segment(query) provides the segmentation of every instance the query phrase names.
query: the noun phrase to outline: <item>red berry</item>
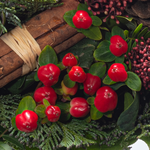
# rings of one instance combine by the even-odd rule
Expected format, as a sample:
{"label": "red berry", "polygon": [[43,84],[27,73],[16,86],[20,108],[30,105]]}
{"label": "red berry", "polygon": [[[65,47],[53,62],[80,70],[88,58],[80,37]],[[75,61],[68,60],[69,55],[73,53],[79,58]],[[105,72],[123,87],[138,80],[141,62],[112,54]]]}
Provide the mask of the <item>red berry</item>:
{"label": "red berry", "polygon": [[97,76],[95,76],[89,73],[87,73],[87,76],[85,82],[83,83],[84,87],[84,92],[89,95],[91,95],[91,96],[95,94],[98,89],[100,88],[101,84],[101,79]]}
{"label": "red berry", "polygon": [[70,109],[70,113],[72,116],[77,118],[84,117],[89,113],[90,109],[90,107],[87,102],[86,99],[85,99],[81,97],[75,97],[77,98],[73,98],[70,103],[71,108]]}
{"label": "red berry", "polygon": [[116,82],[125,82],[126,81],[128,76],[126,71],[124,65],[120,63],[115,63],[111,65],[108,71],[108,75],[110,78],[112,80]]}
{"label": "red berry", "polygon": [[67,66],[72,67],[77,65],[77,63],[78,63],[76,58],[72,53],[68,53],[63,57],[62,62],[64,66]]}
{"label": "red berry", "polygon": [[44,66],[41,66],[38,70],[37,74],[40,81],[46,86],[51,86],[57,83],[59,78],[60,72],[59,66],[58,68],[55,64],[51,64],[51,63]]}
{"label": "red berry", "polygon": [[80,29],[80,28],[84,29],[88,29],[92,24],[92,19],[86,11],[82,10],[78,10],[74,16],[73,16],[72,20],[76,28]]}
{"label": "red berry", "polygon": [[117,105],[118,100],[118,96],[117,96],[116,92],[109,87],[108,86],[104,86],[100,88],[99,88],[96,94],[96,96],[94,102],[95,107],[101,112],[104,113],[108,111],[111,111],[115,109]]}
{"label": "red berry", "polygon": [[34,112],[30,110],[25,110],[21,113],[23,114],[18,114],[16,117],[16,125],[18,129],[19,130],[25,132],[33,132],[37,127],[38,115]]}
{"label": "red berry", "polygon": [[111,37],[110,42],[110,50],[112,53],[113,54],[116,56],[119,56],[117,57],[121,56],[121,55],[126,53],[128,49],[128,45],[126,41],[120,36],[119,35],[115,35]]}
{"label": "red berry", "polygon": [[62,90],[65,95],[73,95],[71,96],[75,95],[78,89],[78,83],[76,83],[74,87],[70,88],[69,88],[65,86],[63,80],[61,83]]}
{"label": "red berry", "polygon": [[86,74],[83,69],[79,66],[73,66],[68,74],[70,79],[73,81],[77,82],[82,83],[84,82],[86,78]]}
{"label": "red berry", "polygon": [[55,105],[55,104],[57,97],[57,96],[53,88],[49,87],[47,87],[43,86],[45,87],[41,87],[37,89],[34,93],[34,100],[38,103],[43,103],[43,99],[44,99],[48,100],[51,105]]}
{"label": "red berry", "polygon": [[59,107],[57,106],[53,106],[51,105],[47,107],[45,112],[47,117],[50,122],[55,122],[59,120],[61,113],[61,111]]}

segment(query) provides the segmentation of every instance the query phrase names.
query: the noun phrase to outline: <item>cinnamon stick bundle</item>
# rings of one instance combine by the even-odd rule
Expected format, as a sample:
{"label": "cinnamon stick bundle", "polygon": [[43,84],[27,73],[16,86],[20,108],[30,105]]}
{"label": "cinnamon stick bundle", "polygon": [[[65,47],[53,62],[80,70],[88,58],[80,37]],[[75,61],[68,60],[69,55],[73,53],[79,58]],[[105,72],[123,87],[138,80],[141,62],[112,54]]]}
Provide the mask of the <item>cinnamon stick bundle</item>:
{"label": "cinnamon stick bundle", "polygon": [[[75,44],[85,37],[82,33],[78,33],[75,29],[66,24],[63,18],[64,13],[70,10],[77,9],[78,2],[74,0],[63,0],[64,5],[54,8],[51,10],[47,10],[39,14],[31,19],[27,22],[25,24],[26,28],[28,31],[33,37],[37,42],[42,50],[46,45],[51,45],[57,53],[59,53],[67,49]],[[1,88],[13,80],[21,76],[22,74],[22,67],[24,63],[22,59],[7,45],[0,39],[0,47],[1,45],[0,52],[0,88]]]}

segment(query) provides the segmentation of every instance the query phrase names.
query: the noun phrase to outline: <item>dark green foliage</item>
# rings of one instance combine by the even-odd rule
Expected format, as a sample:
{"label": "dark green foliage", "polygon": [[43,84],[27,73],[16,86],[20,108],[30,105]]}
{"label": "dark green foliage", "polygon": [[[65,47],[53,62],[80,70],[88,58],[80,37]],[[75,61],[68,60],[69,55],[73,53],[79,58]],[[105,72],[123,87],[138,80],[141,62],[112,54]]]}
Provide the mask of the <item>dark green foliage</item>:
{"label": "dark green foliage", "polygon": [[[21,27],[22,20],[24,20],[24,21],[31,17],[33,14],[37,13],[46,9],[51,9],[53,7],[59,6],[63,4],[61,3],[57,3],[61,1],[59,0],[1,0],[0,3],[0,12],[1,16],[0,25],[0,36],[3,33],[7,32],[7,30],[5,26],[7,22],[7,24],[11,24],[15,26],[19,26]],[[23,16],[23,18],[20,17]]]}

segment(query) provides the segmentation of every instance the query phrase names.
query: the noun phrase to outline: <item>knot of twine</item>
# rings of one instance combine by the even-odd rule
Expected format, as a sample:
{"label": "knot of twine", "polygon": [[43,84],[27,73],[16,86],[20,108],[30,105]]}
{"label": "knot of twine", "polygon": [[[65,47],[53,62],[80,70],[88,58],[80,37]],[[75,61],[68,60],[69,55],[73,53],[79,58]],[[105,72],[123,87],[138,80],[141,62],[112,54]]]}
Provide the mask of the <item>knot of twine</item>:
{"label": "knot of twine", "polygon": [[22,28],[18,27],[17,27],[8,33],[7,33],[0,37],[15,53],[24,61],[24,64],[22,68],[22,75],[24,75],[32,71],[38,66],[37,57],[38,56],[40,55],[41,51],[39,44],[36,41],[32,36],[27,30],[24,24],[23,26],[22,24]]}

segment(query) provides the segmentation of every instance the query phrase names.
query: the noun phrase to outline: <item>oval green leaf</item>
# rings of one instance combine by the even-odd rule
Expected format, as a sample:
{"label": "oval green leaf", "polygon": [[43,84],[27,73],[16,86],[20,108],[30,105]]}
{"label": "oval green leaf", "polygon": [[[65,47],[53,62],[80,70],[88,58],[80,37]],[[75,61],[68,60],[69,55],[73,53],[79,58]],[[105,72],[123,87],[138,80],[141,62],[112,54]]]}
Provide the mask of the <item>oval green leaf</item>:
{"label": "oval green leaf", "polygon": [[16,112],[16,116],[17,114],[21,114],[24,110],[29,110],[34,111],[34,110],[36,106],[36,104],[34,100],[31,96],[27,96],[23,98],[20,102],[18,108]]}
{"label": "oval green leaf", "polygon": [[128,76],[127,81],[126,79],[125,83],[131,90],[136,91],[140,91],[142,86],[141,80],[138,75],[132,72],[129,71],[127,72]]}
{"label": "oval green leaf", "polygon": [[133,38],[139,33],[143,26],[142,22],[141,25],[140,23],[134,31],[132,35],[132,39]]}
{"label": "oval green leaf", "polygon": [[90,114],[92,120],[97,120],[101,118],[102,118],[103,114],[102,112],[98,111],[98,109],[94,106],[96,105],[91,105]]}
{"label": "oval green leaf", "polygon": [[139,39],[144,36],[147,32],[148,31],[148,27],[145,27],[138,35],[137,39]]}
{"label": "oval green leaf", "polygon": [[97,16],[91,16],[92,20],[92,24],[95,26],[100,26],[102,24],[102,20]]}
{"label": "oval green leaf", "polygon": [[116,56],[112,54],[109,48],[110,44],[110,42],[105,40],[101,42],[100,43],[97,48],[94,52],[94,56],[95,60],[99,61],[110,62],[114,60],[115,60]]}
{"label": "oval green leaf", "polygon": [[95,97],[89,97],[87,100],[87,101],[89,105],[93,105],[94,103]]}
{"label": "oval green leaf", "polygon": [[90,74],[95,75],[101,78],[105,75],[106,71],[106,64],[103,62],[96,62],[98,63],[94,63],[90,68],[89,73],[92,73]]}
{"label": "oval green leaf", "polygon": [[45,112],[46,108],[45,105],[39,104],[41,105],[38,105],[35,109],[36,114],[41,118],[44,118],[46,116]]}
{"label": "oval green leaf", "polygon": [[124,40],[125,38],[124,30],[117,26],[114,26],[112,29],[112,33],[111,31],[112,37],[114,35],[118,35],[122,37]]}
{"label": "oval green leaf", "polygon": [[46,65],[50,63],[57,65],[58,61],[58,60],[55,50],[50,46],[49,45],[45,46],[45,47],[42,51],[38,59],[38,61],[40,66]]}
{"label": "oval green leaf", "polygon": [[116,91],[117,90],[121,87],[125,85],[125,83],[123,82],[120,82],[116,83],[110,86],[112,89]]}
{"label": "oval green leaf", "polygon": [[135,95],[133,103],[124,111],[122,112],[118,119],[117,124],[122,131],[129,131],[133,129],[134,129],[136,120],[138,114],[139,108],[139,98],[136,92],[136,95]]}
{"label": "oval green leaf", "polygon": [[48,107],[50,104],[48,100],[44,99],[43,98],[43,103],[45,107]]}
{"label": "oval green leaf", "polygon": [[75,10],[70,10],[72,11],[67,11],[64,15],[63,17],[65,21],[66,21],[69,26],[70,24],[70,26],[75,28],[75,26],[72,20],[73,17],[77,11]]}
{"label": "oval green leaf", "polygon": [[69,77],[68,73],[66,76],[65,74],[63,81],[66,87],[71,88],[75,86],[76,82],[72,81]]}
{"label": "oval green leaf", "polygon": [[115,62],[116,63],[123,63],[124,61],[124,55],[123,55],[119,57],[116,57]]}
{"label": "oval green leaf", "polygon": [[12,127],[16,129],[17,131],[18,129],[16,125],[16,120],[15,122],[16,117],[13,117],[11,120]]}
{"label": "oval green leaf", "polygon": [[0,150],[12,150],[12,149],[9,145],[2,142],[0,142]]}
{"label": "oval green leaf", "polygon": [[108,75],[103,79],[103,83],[107,85],[111,85],[116,83],[117,82],[112,81]]}
{"label": "oval green leaf", "polygon": [[87,37],[94,40],[101,40],[102,38],[102,34],[99,28],[100,27],[92,26],[88,29],[81,29],[81,32]]}
{"label": "oval green leaf", "polygon": [[124,94],[124,111],[128,109],[130,107],[134,100],[131,94],[127,92]]}

